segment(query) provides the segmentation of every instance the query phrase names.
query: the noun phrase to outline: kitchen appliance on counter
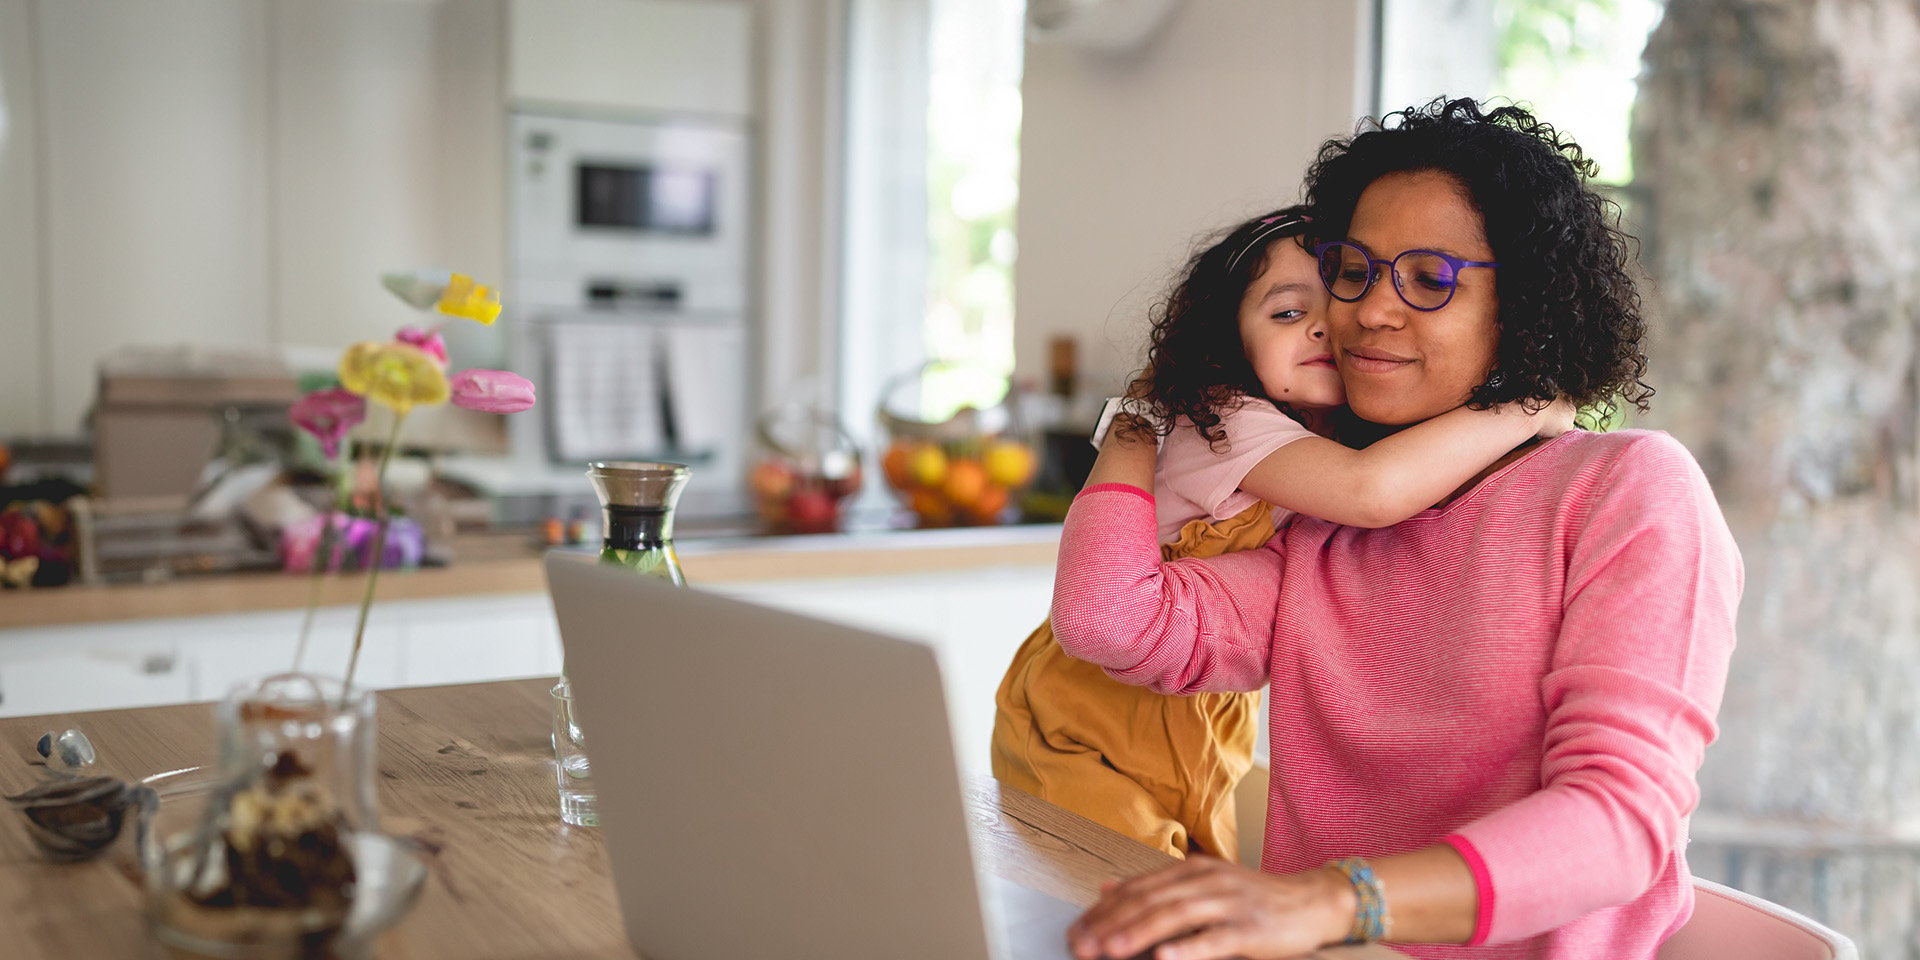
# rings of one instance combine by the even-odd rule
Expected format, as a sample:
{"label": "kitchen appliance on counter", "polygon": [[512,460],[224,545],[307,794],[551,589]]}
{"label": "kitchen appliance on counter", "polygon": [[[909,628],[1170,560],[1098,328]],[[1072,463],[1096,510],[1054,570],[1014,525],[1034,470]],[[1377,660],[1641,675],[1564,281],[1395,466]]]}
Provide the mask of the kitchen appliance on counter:
{"label": "kitchen appliance on counter", "polygon": [[514,420],[514,457],[535,475],[568,476],[564,496],[585,494],[578,470],[591,460],[670,460],[689,464],[695,473],[681,506],[686,515],[744,512],[744,460],[750,441],[750,350],[748,344],[748,137],[742,122],[711,118],[617,119],[518,111],[510,120],[510,279],[516,362],[537,375],[542,391],[541,415]]}

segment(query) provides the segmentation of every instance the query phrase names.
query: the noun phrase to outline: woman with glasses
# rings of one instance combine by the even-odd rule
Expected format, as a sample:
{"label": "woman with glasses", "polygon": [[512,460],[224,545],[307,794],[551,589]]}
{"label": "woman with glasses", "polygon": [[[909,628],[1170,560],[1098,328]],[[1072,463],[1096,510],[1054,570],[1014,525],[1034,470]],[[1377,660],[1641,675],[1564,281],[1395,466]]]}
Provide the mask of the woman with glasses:
{"label": "woman with glasses", "polygon": [[[1570,428],[1574,412],[1565,405],[1453,411],[1359,450],[1325,437],[1343,412],[1344,390],[1328,340],[1329,294],[1306,240],[1312,214],[1297,206],[1248,220],[1193,256],[1182,279],[1155,310],[1146,368],[1135,384],[1136,403],[1156,423],[1155,514],[1164,557],[1207,556],[1261,547],[1293,511],[1358,527],[1383,527],[1405,520],[1467,480],[1528,436]],[[1236,788],[1252,765],[1260,712],[1257,692],[1225,692],[1173,698],[1111,679],[1096,665],[1067,656],[1043,622],[1018,649],[997,691],[990,764],[995,778],[1177,856],[1194,851],[1237,860]]]}
{"label": "woman with glasses", "polygon": [[[1202,857],[1113,887],[1070,934],[1076,957],[1129,957],[1160,942],[1160,960],[1297,957],[1326,944],[1388,940],[1413,957],[1647,960],[1692,912],[1684,823],[1698,801],[1695,774],[1716,728],[1741,582],[1740,558],[1706,481],[1686,450],[1661,432],[1572,432],[1524,442],[1431,508],[1393,527],[1366,530],[1299,516],[1264,548],[1215,558],[1162,561],[1153,536],[1153,443],[1113,430],[1063,532],[1051,622],[1061,647],[1123,681],[1174,694],[1267,688],[1273,765],[1261,872]],[[1319,275],[1330,296],[1329,337],[1352,413],[1380,436],[1459,409],[1568,400],[1584,408],[1645,404],[1643,326],[1626,244],[1608,205],[1584,185],[1592,169],[1577,146],[1523,110],[1454,99],[1400,112],[1351,138],[1328,142],[1308,176]]]}

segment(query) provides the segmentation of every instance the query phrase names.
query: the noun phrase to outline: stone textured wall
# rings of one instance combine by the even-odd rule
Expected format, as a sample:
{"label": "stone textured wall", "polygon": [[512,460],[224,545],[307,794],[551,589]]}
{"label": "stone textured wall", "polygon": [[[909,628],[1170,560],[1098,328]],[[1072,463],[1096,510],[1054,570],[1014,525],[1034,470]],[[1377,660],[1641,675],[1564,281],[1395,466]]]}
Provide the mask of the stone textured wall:
{"label": "stone textured wall", "polygon": [[[1796,845],[1695,839],[1702,874],[1718,869],[1751,891],[1812,913],[1859,939],[1863,957],[1920,959],[1920,857],[1898,853],[1920,836],[1920,355],[1920,0],[1672,0],[1649,42],[1635,118],[1636,214],[1651,291],[1654,410],[1642,423],[1670,430],[1698,455],[1734,528],[1748,567],[1739,638],[1717,742],[1702,774],[1703,810],[1732,817],[1796,825],[1813,837]],[[1819,838],[1837,834],[1854,838],[1829,850]]]}

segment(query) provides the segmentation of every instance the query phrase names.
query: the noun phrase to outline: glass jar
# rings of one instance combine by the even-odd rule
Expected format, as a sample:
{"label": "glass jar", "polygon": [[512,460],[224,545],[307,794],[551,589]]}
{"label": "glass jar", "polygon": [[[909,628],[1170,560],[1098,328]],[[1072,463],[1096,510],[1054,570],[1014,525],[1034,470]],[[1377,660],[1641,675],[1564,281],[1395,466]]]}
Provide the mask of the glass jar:
{"label": "glass jar", "polygon": [[860,490],[863,478],[860,448],[835,416],[825,411],[796,404],[769,409],[756,420],[755,431],[758,450],[749,477],[757,513],[768,526],[780,533],[829,533],[840,528],[843,503]]}
{"label": "glass jar", "polygon": [[219,777],[200,795],[163,800],[140,836],[149,922],[159,940],[178,950],[202,956],[244,958],[364,955],[374,934],[398,919],[411,905],[424,879],[424,864],[401,843],[379,834],[375,802],[374,695],[365,689],[347,695],[338,681],[287,673],[237,687],[217,708],[222,744]]}

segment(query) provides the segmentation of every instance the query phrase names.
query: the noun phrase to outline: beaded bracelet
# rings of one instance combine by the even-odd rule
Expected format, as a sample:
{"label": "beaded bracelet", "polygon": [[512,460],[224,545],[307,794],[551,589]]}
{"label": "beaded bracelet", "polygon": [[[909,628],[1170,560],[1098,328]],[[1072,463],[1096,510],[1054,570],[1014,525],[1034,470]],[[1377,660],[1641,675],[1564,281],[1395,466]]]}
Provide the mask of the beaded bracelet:
{"label": "beaded bracelet", "polygon": [[1333,861],[1328,865],[1344,875],[1353,888],[1357,902],[1353,925],[1345,944],[1371,943],[1386,939],[1392,921],[1388,915],[1382,882],[1374,873],[1370,864],[1364,858],[1348,857]]}

